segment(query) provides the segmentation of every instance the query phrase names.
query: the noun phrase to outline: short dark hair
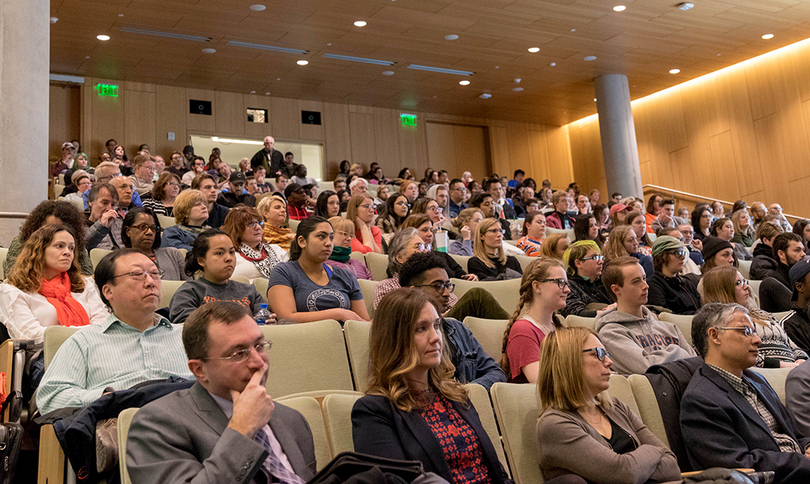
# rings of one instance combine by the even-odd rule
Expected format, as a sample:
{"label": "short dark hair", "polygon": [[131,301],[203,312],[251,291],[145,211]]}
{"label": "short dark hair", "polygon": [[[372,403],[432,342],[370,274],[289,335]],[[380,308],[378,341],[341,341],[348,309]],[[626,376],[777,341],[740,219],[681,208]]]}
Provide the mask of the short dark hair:
{"label": "short dark hair", "polygon": [[611,198],[614,198],[618,196],[620,197],[623,195],[619,192],[614,192],[611,194]]}
{"label": "short dark hair", "polygon": [[452,187],[454,184],[459,183],[464,183],[461,179],[455,178],[451,180],[449,184],[449,187]]}
{"label": "short dark hair", "polygon": [[207,229],[200,233],[193,242],[192,249],[187,252],[185,259],[185,267],[184,271],[187,276],[192,277],[199,271],[203,271],[204,268],[199,264],[198,259],[201,258],[205,258],[207,252],[210,246],[209,239],[215,236],[220,235],[229,236],[219,229]]}
{"label": "short dark hair", "polygon": [[401,267],[398,276],[401,287],[417,286],[423,282],[424,278],[423,274],[427,271],[435,268],[439,268],[443,269],[449,273],[449,270],[445,261],[438,253],[432,252],[414,253]]}
{"label": "short dark hair", "polygon": [[624,267],[632,265],[640,265],[639,260],[632,256],[623,256],[609,260],[603,269],[601,277],[601,281],[611,298],[616,300],[615,294],[610,287],[615,284],[620,287],[623,287],[624,281],[624,275],[622,269]]}
{"label": "short dark hair", "polygon": [[791,240],[802,244],[802,237],[799,235],[792,232],[783,232],[775,237],[772,246],[772,250],[773,256],[775,260],[779,261],[778,251],[782,251],[786,253],[790,245]]}
{"label": "short dark hair", "polygon": [[189,145],[187,145],[182,149],[183,154],[190,153],[194,154],[194,150],[193,146]]}
{"label": "short dark hair", "polygon": [[290,178],[283,174],[278,174],[275,176],[275,180],[277,184],[281,177],[290,179]]}
{"label": "short dark hair", "polygon": [[117,143],[115,139],[108,139],[105,143],[105,147],[108,146],[111,142],[117,145]]}
{"label": "short dark hair", "polygon": [[513,178],[517,178],[518,175],[525,175],[525,171],[521,169],[518,169],[514,171]]}
{"label": "short dark hair", "polygon": [[749,315],[749,311],[744,307],[738,304],[709,303],[702,306],[692,319],[691,333],[693,345],[699,355],[705,359],[708,351],[708,337],[707,333],[709,328],[714,327],[726,326],[734,313],[739,312]]}
{"label": "short dark hair", "polygon": [[106,189],[115,203],[118,203],[119,198],[117,190],[114,186],[108,183],[101,183],[93,185],[91,189],[88,194],[88,203],[92,203],[96,201],[96,200],[100,194],[101,189]]}
{"label": "short dark hair", "polygon": [[665,205],[675,205],[675,203],[674,199],[663,199],[659,204],[660,207],[662,207]]}
{"label": "short dark hair", "polygon": [[121,235],[122,241],[125,247],[130,248],[132,247],[131,239],[127,233],[127,229],[133,226],[138,214],[144,214],[152,217],[156,227],[155,236],[153,243],[152,250],[161,247],[161,235],[162,231],[158,217],[152,210],[148,208],[137,207],[129,210],[122,223]]}
{"label": "short dark hair", "polygon": [[289,152],[286,152],[284,156],[285,156],[286,159],[286,157],[291,155],[294,156],[294,154],[293,153],[288,151]]}
{"label": "short dark hair", "polygon": [[228,325],[240,320],[246,316],[253,316],[241,305],[233,302],[219,301],[213,301],[202,305],[193,311],[185,321],[182,333],[183,344],[188,359],[205,359],[209,348],[209,335],[208,330],[210,323],[215,321]]}
{"label": "short dark hair", "polygon": [[110,302],[106,298],[103,293],[103,287],[110,282],[114,287],[116,264],[117,259],[123,256],[137,253],[138,254],[142,253],[130,248],[126,248],[113,251],[103,257],[96,267],[93,276],[99,291],[101,298],[105,305],[111,308]]}
{"label": "short dark hair", "polygon": [[207,172],[203,172],[192,179],[191,184],[191,189],[199,190],[204,180],[210,180],[216,184],[216,180]]}
{"label": "short dark hair", "polygon": [[492,198],[492,195],[487,191],[483,191],[478,194],[472,198],[470,202],[470,206],[473,207],[479,208],[483,202],[487,197]]}

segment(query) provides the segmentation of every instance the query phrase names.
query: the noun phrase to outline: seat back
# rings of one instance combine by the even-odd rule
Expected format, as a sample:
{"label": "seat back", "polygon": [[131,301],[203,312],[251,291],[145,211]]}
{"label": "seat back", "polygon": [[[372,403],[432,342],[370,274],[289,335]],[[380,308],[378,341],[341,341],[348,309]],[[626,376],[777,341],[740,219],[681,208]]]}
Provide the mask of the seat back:
{"label": "seat back", "polygon": [[491,293],[501,306],[508,314],[512,314],[515,310],[519,302],[520,295],[519,291],[521,282],[520,278],[500,281],[469,281],[461,279],[452,279],[452,282],[456,284],[455,293],[460,299],[465,293],[471,289],[476,287],[484,289]]}
{"label": "seat back", "polygon": [[508,320],[494,320],[479,318],[469,316],[464,319],[463,323],[469,328],[486,353],[499,362],[502,356],[503,339],[506,328],[508,324]]}
{"label": "seat back", "polygon": [[353,374],[354,383],[355,389],[362,392],[365,391],[369,370],[369,357],[371,322],[365,321],[356,321],[350,320],[345,322],[344,327],[344,335]]}
{"label": "seat back", "polygon": [[760,297],[760,286],[762,281],[760,280],[749,280],[749,286],[752,294],[757,295],[755,296]]}
{"label": "seat back", "polygon": [[342,452],[349,452],[354,451],[353,439],[352,435],[351,412],[354,404],[362,395],[360,392],[355,395],[341,394],[331,394],[326,396],[323,400],[323,413],[329,441],[333,454],[336,455]]}
{"label": "seat back", "polygon": [[357,279],[363,296],[364,303],[368,311],[369,317],[373,319],[375,313],[374,304],[374,295],[375,289],[378,283],[377,281],[371,281],[364,279]]}
{"label": "seat back", "polygon": [[288,225],[294,235],[297,233],[297,229],[299,222],[298,220],[289,219],[288,221]]}
{"label": "seat back", "polygon": [[500,435],[488,392],[483,386],[473,383],[465,385],[469,393],[469,398],[478,415],[482,425],[496,451],[499,459],[505,470],[509,473],[509,467],[504,453]]}
{"label": "seat back", "polygon": [[266,325],[261,327],[264,337],[274,344],[268,354],[271,371],[268,375],[266,386],[268,393],[276,398],[295,393],[319,390],[354,390],[342,329],[336,320],[325,320],[316,322],[286,325]]}
{"label": "seat back", "polygon": [[577,327],[575,326],[585,327],[590,329],[596,331],[596,323],[595,318],[589,317],[583,317],[575,315],[570,315],[565,318],[565,326],[568,327]]}
{"label": "seat back", "polygon": [[610,377],[608,394],[613,397],[617,398],[629,406],[634,413],[639,414],[639,408],[634,396],[631,386],[627,378],[621,375],[615,374]]}
{"label": "seat back", "polygon": [[546,234],[559,233],[563,233],[567,234],[568,238],[572,241],[576,240],[576,237],[573,229],[559,229],[548,227],[546,229]]}
{"label": "seat back", "polygon": [[267,299],[267,294],[269,282],[268,278],[262,277],[258,277],[253,280],[253,284],[257,291],[263,298]]}
{"label": "seat back", "polygon": [[666,432],[662,415],[659,408],[658,401],[651,383],[645,375],[637,374],[629,376],[627,380],[632,390],[633,396],[636,402],[638,414],[649,430],[665,444],[671,448]]}
{"label": "seat back", "polygon": [[8,248],[0,248],[0,281],[4,280],[5,278],[4,267],[4,263],[8,253]]}
{"label": "seat back", "polygon": [[468,262],[471,257],[472,256],[466,256],[450,254],[451,257],[463,268],[465,272],[468,271]]}
{"label": "seat back", "polygon": [[251,284],[250,280],[245,276],[232,276],[230,280],[243,283],[246,284]]}
{"label": "seat back", "polygon": [[364,263],[365,264],[366,263],[365,259],[365,255],[361,252],[357,251],[352,251],[350,254],[350,258],[353,259],[358,260]]}
{"label": "seat back", "polygon": [[171,299],[175,293],[179,288],[185,281],[176,281],[162,280],[161,283],[161,296],[159,304],[157,309],[160,309],[169,307]]}
{"label": "seat back", "polygon": [[160,224],[161,228],[165,229],[166,228],[176,225],[176,221],[174,217],[164,216],[166,215],[157,214],[158,220]]}
{"label": "seat back", "polygon": [[329,190],[334,191],[334,181],[318,181],[319,188],[324,191]]}
{"label": "seat back", "polygon": [[490,390],[494,409],[500,427],[503,444],[512,472],[512,477],[516,484],[534,484],[543,482],[541,471],[537,461],[537,452],[538,448],[534,433],[539,414],[534,385],[523,384],[495,383]]}
{"label": "seat back", "polygon": [[523,255],[516,255],[515,257],[519,262],[523,272],[525,273],[527,270],[530,264],[538,259],[537,257],[531,257]]}
{"label": "seat back", "polygon": [[44,362],[45,369],[47,369],[54,356],[63,343],[79,329],[78,327],[49,326],[44,333],[44,344],[43,348]]}
{"label": "seat back", "polygon": [[785,397],[786,393],[785,388],[786,380],[787,376],[791,369],[792,368],[753,368],[752,370],[764,377],[774,390],[782,403],[784,405],[786,401]]}
{"label": "seat back", "polygon": [[298,397],[280,398],[275,400],[281,403],[300,412],[307,422],[310,428],[313,439],[316,461],[318,466],[317,470],[320,470],[330,462],[333,456],[326,434],[326,429],[320,405],[316,399],[310,396],[300,396]]}
{"label": "seat back", "polygon": [[737,269],[745,279],[750,279],[750,269],[753,261],[739,260]]}
{"label": "seat back", "polygon": [[387,278],[388,257],[387,255],[370,252],[365,254],[365,258],[367,266],[372,275],[374,281],[381,281]]}
{"label": "seat back", "polygon": [[119,413],[118,420],[118,427],[117,431],[118,435],[119,455],[119,463],[121,483],[124,484],[131,484],[131,480],[127,470],[126,459],[126,444],[128,435],[128,431],[135,414],[138,410],[138,408],[128,408]]}
{"label": "seat back", "polygon": [[693,315],[679,315],[671,313],[662,313],[658,316],[660,320],[673,323],[679,328],[684,335],[685,339],[690,346],[692,345],[692,337],[691,330]]}
{"label": "seat back", "polygon": [[100,261],[108,254],[113,251],[111,250],[95,248],[90,250],[90,256],[93,267],[95,269]]}

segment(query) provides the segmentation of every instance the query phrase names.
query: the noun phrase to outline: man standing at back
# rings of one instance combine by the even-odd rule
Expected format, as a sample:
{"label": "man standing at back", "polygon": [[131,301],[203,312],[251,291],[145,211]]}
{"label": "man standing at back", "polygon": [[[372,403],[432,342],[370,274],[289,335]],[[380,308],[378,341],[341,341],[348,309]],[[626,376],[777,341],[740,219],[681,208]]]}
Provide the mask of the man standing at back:
{"label": "man standing at back", "polygon": [[275,139],[271,136],[264,137],[264,148],[256,153],[251,160],[251,167],[254,168],[260,166],[264,166],[267,174],[274,176],[278,174],[284,164],[284,158],[281,152],[274,149]]}
{"label": "man standing at back", "polygon": [[254,319],[240,305],[226,302],[211,302],[197,309],[188,318],[183,329],[183,342],[188,358],[188,366],[198,380],[192,388],[175,392],[144,406],[136,413],[129,431],[127,445],[127,466],[133,483],[175,482],[218,483],[274,482],[301,484],[315,475],[316,466],[313,439],[307,422],[299,412],[274,401],[266,392],[265,385],[268,372],[268,358],[271,342],[265,340]]}

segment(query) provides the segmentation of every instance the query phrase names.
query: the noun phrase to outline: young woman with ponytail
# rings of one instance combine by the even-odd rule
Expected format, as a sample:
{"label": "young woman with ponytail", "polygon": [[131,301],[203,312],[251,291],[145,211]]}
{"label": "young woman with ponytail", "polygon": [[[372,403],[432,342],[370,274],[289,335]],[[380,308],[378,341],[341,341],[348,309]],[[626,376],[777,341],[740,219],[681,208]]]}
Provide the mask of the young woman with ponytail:
{"label": "young woman with ponytail", "polygon": [[500,363],[505,372],[510,383],[535,383],[538,377],[541,344],[546,336],[561,326],[553,312],[565,307],[567,295],[570,291],[565,270],[557,260],[548,258],[540,258],[530,264],[522,278],[520,289],[520,301],[505,330],[503,340],[503,355]]}

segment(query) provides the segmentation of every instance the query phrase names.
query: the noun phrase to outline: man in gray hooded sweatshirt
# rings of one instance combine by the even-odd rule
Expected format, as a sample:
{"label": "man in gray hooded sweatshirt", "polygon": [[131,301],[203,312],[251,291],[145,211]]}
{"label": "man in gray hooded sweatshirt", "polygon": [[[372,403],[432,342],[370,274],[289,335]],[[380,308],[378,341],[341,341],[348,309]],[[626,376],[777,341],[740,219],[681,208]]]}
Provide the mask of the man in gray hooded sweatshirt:
{"label": "man in gray hooded sweatshirt", "polygon": [[635,257],[620,257],[610,261],[603,271],[602,281],[609,294],[614,294],[618,306],[599,313],[596,317],[596,329],[603,344],[610,354],[614,363],[613,369],[626,376],[632,374],[643,374],[651,366],[685,358],[697,356],[695,350],[689,345],[681,331],[675,324],[661,321],[646,307],[648,289],[643,268]]}

